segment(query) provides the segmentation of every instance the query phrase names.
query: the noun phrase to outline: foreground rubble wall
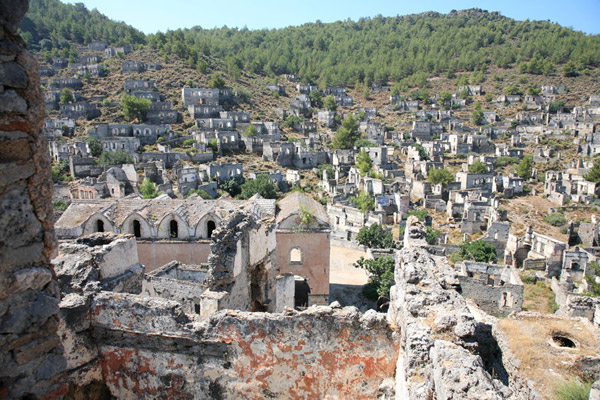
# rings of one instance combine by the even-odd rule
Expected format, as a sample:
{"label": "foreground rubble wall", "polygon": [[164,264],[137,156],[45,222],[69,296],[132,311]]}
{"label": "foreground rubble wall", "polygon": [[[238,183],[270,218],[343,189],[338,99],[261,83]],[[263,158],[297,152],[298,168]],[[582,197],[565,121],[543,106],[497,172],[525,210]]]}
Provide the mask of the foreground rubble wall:
{"label": "foreground rubble wall", "polygon": [[49,262],[55,250],[50,169],[47,145],[41,131],[44,113],[44,107],[36,61],[26,50],[24,42],[17,34],[18,25],[28,9],[28,0],[2,0],[0,4],[0,372],[0,398],[40,397],[50,393],[62,393],[61,380],[66,364],[57,334],[60,291]]}
{"label": "foreground rubble wall", "polygon": [[383,380],[394,376],[398,346],[394,333],[388,326],[385,315],[372,312],[361,314],[353,307],[336,307],[314,306],[300,313],[290,311],[286,314],[253,313],[234,311],[222,311],[215,314],[206,322],[189,322],[178,303],[162,299],[150,299],[134,295],[120,295],[117,299],[111,292],[102,292],[96,296],[92,304],[91,327],[98,349],[103,379],[113,395],[119,398],[154,398],[159,397],[228,399],[241,398],[295,398],[299,399],[334,398],[374,399]]}

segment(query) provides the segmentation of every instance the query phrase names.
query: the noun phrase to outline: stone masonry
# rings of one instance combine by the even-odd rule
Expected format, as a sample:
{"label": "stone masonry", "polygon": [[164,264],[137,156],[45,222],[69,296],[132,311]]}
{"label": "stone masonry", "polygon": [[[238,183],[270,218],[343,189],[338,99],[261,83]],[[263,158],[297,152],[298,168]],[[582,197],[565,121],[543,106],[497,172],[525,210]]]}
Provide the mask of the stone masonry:
{"label": "stone masonry", "polygon": [[1,0],[0,5],[0,227],[0,378],[0,397],[19,398],[23,396],[40,397],[50,394],[58,395],[61,389],[60,380],[66,364],[57,334],[60,291],[49,261],[55,251],[53,224],[53,211],[51,205],[52,189],[47,145],[42,135],[44,108],[36,60],[26,51],[24,42],[17,34],[18,24],[28,9],[28,0]]}

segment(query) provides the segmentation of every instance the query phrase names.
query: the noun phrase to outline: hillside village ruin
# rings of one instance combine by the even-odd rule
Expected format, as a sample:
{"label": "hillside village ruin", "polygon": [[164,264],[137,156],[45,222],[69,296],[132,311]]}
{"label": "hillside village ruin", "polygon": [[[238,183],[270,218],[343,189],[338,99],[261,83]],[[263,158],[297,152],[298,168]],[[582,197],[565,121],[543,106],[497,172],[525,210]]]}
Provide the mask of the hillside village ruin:
{"label": "hillside village ruin", "polygon": [[[375,83],[366,91],[387,103],[381,109],[366,103],[350,87],[319,87],[289,74],[264,87],[266,95],[285,98],[290,107],[272,109],[273,120],[257,120],[236,88],[180,87],[176,98],[159,90],[158,74],[166,68],[131,46],[112,47],[101,41],[90,42],[75,63],[58,56],[48,64],[28,53],[16,29],[27,10],[27,0],[9,0],[0,5],[0,161],[0,269],[0,328],[1,338],[0,397],[59,399],[123,398],[224,399],[549,399],[556,380],[572,375],[593,383],[589,399],[600,399],[600,297],[592,292],[600,283],[600,241],[599,184],[585,179],[600,152],[600,96],[590,92],[585,102],[564,103],[569,86],[546,84],[529,94],[500,94],[485,103],[481,125],[473,125],[465,113],[473,100],[482,102],[491,85],[460,85],[445,104],[437,92],[424,101],[393,93],[384,83]],[[394,266],[390,296],[377,303],[365,301],[360,290],[369,277],[345,257],[357,253],[368,259],[391,257]],[[118,93],[151,100],[144,120],[130,123],[114,117],[112,99],[88,91],[94,80],[109,77],[121,83]],[[563,231],[516,219],[510,202],[526,198],[542,198],[552,209],[525,210],[532,215],[585,215],[590,218],[564,221]],[[359,244],[360,231],[377,224],[393,232],[396,248],[378,249]],[[461,243],[481,240],[495,248],[495,263],[452,258],[461,252]],[[228,193],[232,186],[263,178],[274,187],[278,200],[255,194],[242,199]],[[347,118],[355,120],[361,146],[334,150],[331,140]],[[557,309],[546,313],[524,310],[531,287],[545,287]],[[99,163],[94,141],[100,145],[99,153],[119,153],[129,161],[116,165]],[[453,171],[451,182],[432,183],[431,172],[448,168]],[[526,157],[531,157],[529,176],[519,177],[514,166]],[[327,110],[313,99],[329,96],[337,106]],[[144,197],[142,186],[150,183],[156,195]],[[576,157],[569,161],[562,158],[570,149]],[[365,209],[358,200],[362,196],[371,202]],[[368,172],[360,165],[368,159]]]}

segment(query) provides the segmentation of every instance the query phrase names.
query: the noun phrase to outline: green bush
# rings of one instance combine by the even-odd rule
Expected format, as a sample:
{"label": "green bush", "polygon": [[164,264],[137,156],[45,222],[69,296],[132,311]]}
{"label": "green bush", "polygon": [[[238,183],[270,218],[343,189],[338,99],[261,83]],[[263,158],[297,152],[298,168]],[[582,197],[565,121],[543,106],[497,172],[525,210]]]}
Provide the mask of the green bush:
{"label": "green bush", "polygon": [[392,233],[383,229],[384,228],[380,225],[376,223],[368,227],[366,225],[359,230],[357,237],[357,241],[361,244],[371,248],[395,248],[395,244],[393,238]]}
{"label": "green bush", "polygon": [[460,253],[461,257],[465,260],[473,260],[479,262],[491,263],[496,261],[497,257],[496,248],[492,244],[488,243],[483,240],[479,240],[471,242],[467,241],[460,245],[461,250]]}
{"label": "green bush", "polygon": [[426,209],[421,209],[417,210],[413,210],[408,213],[408,216],[412,216],[410,215],[416,216],[419,220],[420,221],[425,221],[425,220],[428,215],[428,210]]}
{"label": "green bush", "polygon": [[567,221],[565,217],[562,213],[554,212],[544,217],[545,222],[553,226],[558,227],[565,225]]}
{"label": "green bush", "polygon": [[588,400],[591,388],[591,383],[583,383],[576,379],[572,379],[557,385],[555,391],[556,397],[560,400]]}
{"label": "green bush", "polygon": [[52,201],[53,209],[59,211],[64,211],[66,210],[68,206],[65,202],[60,200]]}

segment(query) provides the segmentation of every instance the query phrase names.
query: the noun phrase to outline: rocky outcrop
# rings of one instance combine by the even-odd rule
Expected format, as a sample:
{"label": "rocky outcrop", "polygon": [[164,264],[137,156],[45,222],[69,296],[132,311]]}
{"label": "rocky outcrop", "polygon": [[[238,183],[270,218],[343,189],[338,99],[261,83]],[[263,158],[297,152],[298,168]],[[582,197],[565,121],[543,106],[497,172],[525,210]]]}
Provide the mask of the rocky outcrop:
{"label": "rocky outcrop", "polygon": [[396,253],[395,285],[390,292],[391,298],[388,316],[390,323],[398,327],[402,337],[396,374],[396,395],[404,399],[436,398],[441,399],[499,399],[511,397],[511,390],[500,381],[492,378],[484,366],[484,362],[478,354],[477,324],[465,300],[459,293],[460,286],[456,271],[449,266],[445,257],[433,256],[424,247],[424,227],[415,219],[408,219],[405,237],[405,247]]}

